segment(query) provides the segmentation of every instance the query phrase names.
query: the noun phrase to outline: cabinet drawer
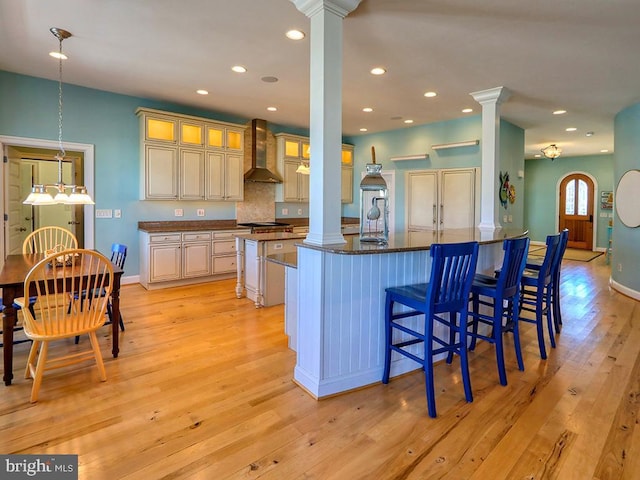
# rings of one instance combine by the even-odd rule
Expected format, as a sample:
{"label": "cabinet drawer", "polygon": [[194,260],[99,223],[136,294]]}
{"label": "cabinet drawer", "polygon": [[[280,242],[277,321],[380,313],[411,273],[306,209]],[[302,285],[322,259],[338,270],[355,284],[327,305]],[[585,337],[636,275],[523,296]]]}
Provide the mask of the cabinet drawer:
{"label": "cabinet drawer", "polygon": [[229,239],[234,238],[235,235],[241,234],[250,233],[250,230],[237,230],[232,231],[217,231],[213,232],[213,237],[215,240],[220,239]]}
{"label": "cabinet drawer", "polygon": [[165,234],[151,235],[149,238],[150,243],[173,242],[181,242],[181,237],[180,233],[168,233],[170,234]]}
{"label": "cabinet drawer", "polygon": [[230,240],[226,241],[213,241],[213,254],[227,254],[236,252],[236,245],[235,240]]}
{"label": "cabinet drawer", "polygon": [[213,273],[215,274],[231,272],[235,272],[237,263],[236,257],[234,254],[229,256],[213,257]]}
{"label": "cabinet drawer", "polygon": [[182,240],[185,241],[197,241],[210,240],[211,236],[210,232],[195,232],[193,233],[183,233],[182,236]]}

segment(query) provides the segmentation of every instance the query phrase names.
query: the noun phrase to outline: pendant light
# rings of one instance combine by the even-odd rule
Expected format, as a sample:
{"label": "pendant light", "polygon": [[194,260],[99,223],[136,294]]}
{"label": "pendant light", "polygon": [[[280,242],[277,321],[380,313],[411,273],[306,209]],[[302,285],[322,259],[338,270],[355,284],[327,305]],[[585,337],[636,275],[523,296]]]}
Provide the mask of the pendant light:
{"label": "pendant light", "polygon": [[552,161],[559,157],[561,155],[562,151],[559,147],[556,146],[556,144],[552,144],[541,150],[541,151],[545,157],[551,159]]}
{"label": "pendant light", "polygon": [[[23,203],[34,205],[71,204],[95,204],[88,194],[85,186],[77,185],[65,185],[62,180],[63,166],[63,161],[66,153],[64,149],[62,141],[63,121],[62,69],[62,62],[66,57],[62,51],[62,44],[63,40],[72,36],[71,33],[63,29],[54,27],[49,30],[59,41],[59,50],[55,57],[58,58],[59,65],[58,98],[58,146],[59,150],[55,157],[58,161],[58,182],[55,184],[33,184],[31,192]],[[54,198],[48,191],[49,188],[55,189],[56,193]],[[70,194],[65,191],[69,188]]]}

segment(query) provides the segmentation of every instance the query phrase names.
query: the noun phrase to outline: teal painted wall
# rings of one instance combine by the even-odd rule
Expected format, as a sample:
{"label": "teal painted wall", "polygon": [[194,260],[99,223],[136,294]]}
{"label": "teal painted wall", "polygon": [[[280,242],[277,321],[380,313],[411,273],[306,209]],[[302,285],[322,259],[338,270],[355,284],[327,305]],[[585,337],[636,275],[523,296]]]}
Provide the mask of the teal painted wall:
{"label": "teal painted wall", "polygon": [[[631,228],[624,225],[615,214],[614,219],[612,263],[612,280],[640,294],[640,228]],[[640,169],[640,103],[624,109],[616,115],[614,123],[615,139],[614,143],[615,149],[613,174],[616,186],[626,170]],[[637,200],[640,196],[640,191],[635,199],[639,209],[640,204]],[[623,271],[619,271],[619,264]]]}
{"label": "teal painted wall", "polygon": [[[137,222],[147,220],[175,220],[174,208],[184,209],[183,219],[203,219],[195,215],[198,208],[206,208],[206,219],[235,219],[235,203],[217,202],[140,201],[140,172],[139,123],[134,111],[140,106],[242,124],[247,123],[247,119],[174,104],[112,93],[65,84],[63,88],[64,100],[64,128],[63,141],[95,145],[95,209],[122,209],[122,219],[95,219],[95,248],[105,253],[109,252],[112,242],[125,243],[129,247],[126,275],[137,275],[139,262]],[[0,135],[32,138],[58,141],[58,86],[57,82],[0,71]],[[270,123],[271,131],[301,134],[308,133]]]}
{"label": "teal painted wall", "polygon": [[[524,179],[518,173],[524,171],[524,131],[520,127],[501,119],[500,130],[500,172],[509,174],[509,183],[515,187],[516,193],[515,201],[512,203],[508,200],[506,207],[500,206],[499,211],[500,212],[498,220],[504,227],[509,227],[522,228],[524,224]],[[501,186],[497,177],[495,186],[496,190]],[[503,221],[506,214],[507,222]]]}
{"label": "teal painted wall", "polygon": [[[371,146],[375,146],[377,163],[383,163],[383,171],[395,171],[394,198],[389,200],[395,202],[396,230],[404,230],[406,226],[405,196],[406,192],[406,173],[413,170],[456,168],[469,167],[481,167],[482,159],[480,145],[435,151],[431,145],[482,139],[481,116],[477,115],[462,119],[411,127],[379,133],[347,137],[344,141],[355,145],[354,166],[354,204],[344,206],[344,216],[359,216],[359,183],[366,164],[371,162]],[[517,191],[522,191],[523,180],[517,178],[517,172],[524,169],[524,130],[503,120],[500,127],[500,150],[502,170],[509,172],[511,181],[516,185]],[[513,204],[509,204],[506,210],[501,207],[500,212],[512,216],[512,223],[504,226],[522,227],[524,210],[522,196]],[[410,155],[428,153],[430,157],[426,160],[417,160],[392,162],[390,157]],[[496,179],[496,192],[500,186],[498,177]]]}
{"label": "teal painted wall", "polygon": [[[359,217],[359,203],[360,199],[359,184],[367,163],[371,163],[371,147],[375,146],[376,162],[383,164],[382,171],[395,171],[394,198],[389,200],[395,204],[395,213],[396,231],[405,230],[405,196],[406,172],[414,170],[456,168],[473,166],[478,168],[481,164],[481,152],[479,146],[465,147],[455,149],[435,151],[430,147],[434,144],[438,144],[481,139],[481,116],[473,116],[464,119],[410,127],[380,133],[360,135],[345,138],[345,142],[354,145],[354,204],[343,206],[343,216]],[[404,161],[394,162],[389,159],[395,156],[403,156],[428,153],[430,157],[426,160]]]}
{"label": "teal painted wall", "polygon": [[607,242],[607,227],[611,211],[601,209],[599,201],[601,191],[613,191],[613,154],[573,157],[560,157],[554,161],[545,158],[535,159],[529,159],[525,160],[524,226],[529,229],[531,240],[544,242],[547,235],[555,233],[557,229],[557,221],[556,217],[559,182],[567,175],[573,173],[586,173],[596,180],[596,190],[597,202],[594,206],[596,237],[595,247],[606,248]]}

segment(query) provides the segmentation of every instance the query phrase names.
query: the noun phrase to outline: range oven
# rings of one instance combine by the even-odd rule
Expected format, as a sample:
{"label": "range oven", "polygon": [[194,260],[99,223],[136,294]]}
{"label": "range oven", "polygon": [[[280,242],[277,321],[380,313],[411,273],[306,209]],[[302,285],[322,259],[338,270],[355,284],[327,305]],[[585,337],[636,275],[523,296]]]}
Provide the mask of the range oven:
{"label": "range oven", "polygon": [[238,223],[237,225],[239,226],[251,228],[251,234],[262,233],[285,232],[289,233],[293,232],[293,226],[289,224],[278,222],[251,222],[247,223]]}

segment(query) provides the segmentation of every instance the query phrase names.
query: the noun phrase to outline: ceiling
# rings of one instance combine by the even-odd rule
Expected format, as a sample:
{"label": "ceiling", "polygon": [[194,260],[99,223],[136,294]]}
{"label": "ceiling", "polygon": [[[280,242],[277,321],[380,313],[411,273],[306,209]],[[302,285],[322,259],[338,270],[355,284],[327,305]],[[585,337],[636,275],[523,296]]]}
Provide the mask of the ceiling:
{"label": "ceiling", "polygon": [[[530,157],[551,143],[559,144],[565,156],[598,154],[604,149],[613,151],[613,118],[618,111],[640,101],[640,65],[637,49],[640,44],[640,11],[637,0],[483,0],[364,0],[344,21],[343,134],[358,135],[363,127],[370,133],[411,127],[403,122],[409,118],[417,125],[460,118],[482,112],[469,93],[504,85],[512,95],[500,108],[505,119],[525,129],[526,157]],[[48,29],[55,26],[69,30],[74,36],[64,41],[63,48],[69,59],[64,62],[64,82],[118,93],[173,102],[294,127],[309,128],[309,47],[310,21],[288,0],[0,0],[0,70],[57,80],[57,61],[47,55],[59,45]],[[292,42],[283,34],[294,27],[308,34],[302,41]],[[381,77],[368,73],[373,66],[383,66],[388,72]],[[240,75],[231,71],[231,65],[243,64],[248,71]],[[207,97],[195,94],[196,88],[209,90]],[[436,91],[436,98],[424,98],[425,91]],[[262,77],[276,77],[278,82],[264,82]],[[563,115],[552,115],[558,108],[568,111]],[[475,109],[469,115],[460,111],[467,107]],[[363,107],[373,107],[372,113],[362,112]],[[266,111],[267,106],[276,106],[277,112]]]}

